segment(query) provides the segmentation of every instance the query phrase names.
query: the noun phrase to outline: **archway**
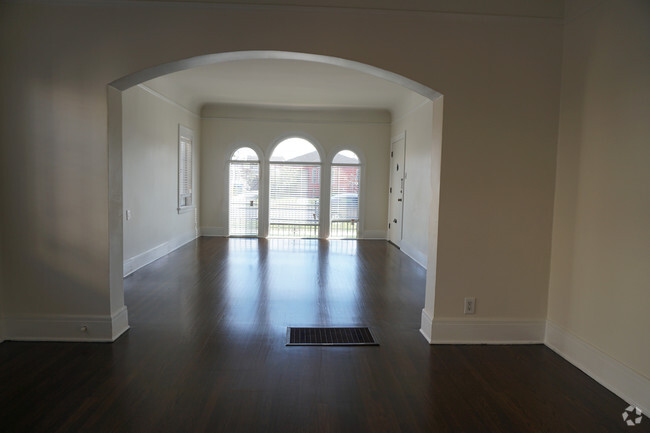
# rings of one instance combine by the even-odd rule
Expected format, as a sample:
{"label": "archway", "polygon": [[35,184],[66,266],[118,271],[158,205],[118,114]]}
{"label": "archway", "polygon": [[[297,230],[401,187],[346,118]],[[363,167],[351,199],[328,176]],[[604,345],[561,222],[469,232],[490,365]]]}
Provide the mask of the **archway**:
{"label": "archway", "polygon": [[[114,81],[108,85],[108,145],[109,167],[109,273],[112,310],[124,307],[123,264],[123,217],[122,194],[122,91],[149,80],[168,74],[200,66],[242,60],[261,60],[265,59],[284,60],[295,60],[326,64],[349,69],[383,79],[401,86],[439,104],[440,110],[433,116],[432,123],[438,145],[437,152],[441,151],[439,145],[441,137],[442,123],[441,109],[443,95],[428,87],[402,76],[373,66],[350,60],[327,56],[281,51],[242,51],[213,54],[184,59],[152,67],[129,75]],[[431,181],[433,192],[431,208],[421,211],[430,212],[429,229],[430,234],[428,267],[425,304],[422,315],[422,332],[429,341],[430,336],[435,290],[435,269],[439,196],[438,189],[440,178],[439,157]]]}

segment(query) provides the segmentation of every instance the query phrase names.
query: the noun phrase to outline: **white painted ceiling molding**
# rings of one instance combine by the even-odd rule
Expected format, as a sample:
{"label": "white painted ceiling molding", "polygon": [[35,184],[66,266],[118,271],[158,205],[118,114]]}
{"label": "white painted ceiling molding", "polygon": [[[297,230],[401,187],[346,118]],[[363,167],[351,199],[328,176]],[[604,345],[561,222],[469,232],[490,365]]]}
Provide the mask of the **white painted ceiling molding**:
{"label": "white painted ceiling molding", "polygon": [[239,51],[204,55],[180,60],[156,66],[128,75],[112,82],[108,85],[121,91],[161,76],[197,67],[227,62],[247,60],[262,60],[266,59],[279,60],[292,60],[319,63],[341,67],[356,71],[380,78],[401,86],[431,100],[435,100],[442,95],[438,92],[417,82],[395,73],[362,63],[335,57],[303,53],[280,51]]}

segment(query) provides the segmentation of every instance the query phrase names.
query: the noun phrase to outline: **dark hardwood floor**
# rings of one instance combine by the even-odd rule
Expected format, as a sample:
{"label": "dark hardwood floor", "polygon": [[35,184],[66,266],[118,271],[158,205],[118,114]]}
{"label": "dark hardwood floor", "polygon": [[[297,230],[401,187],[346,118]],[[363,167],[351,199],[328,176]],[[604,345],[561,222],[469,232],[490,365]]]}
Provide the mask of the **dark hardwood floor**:
{"label": "dark hardwood floor", "polygon": [[[624,425],[621,414],[627,404],[542,345],[514,346],[429,346],[419,332],[420,313],[424,302],[425,271],[393,246],[383,241],[339,241],[200,238],[124,279],[131,329],[115,343],[30,343],[6,342],[0,345],[0,432],[509,432],[650,432],[650,419],[633,428]],[[369,325],[382,345],[375,347],[285,347],[286,326]]]}

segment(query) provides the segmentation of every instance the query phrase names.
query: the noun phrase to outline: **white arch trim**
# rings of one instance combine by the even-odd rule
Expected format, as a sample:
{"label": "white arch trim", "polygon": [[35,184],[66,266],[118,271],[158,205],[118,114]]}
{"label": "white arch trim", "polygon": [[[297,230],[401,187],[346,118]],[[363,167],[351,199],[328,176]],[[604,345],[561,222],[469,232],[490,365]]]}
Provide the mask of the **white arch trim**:
{"label": "white arch trim", "polygon": [[436,99],[442,95],[438,92],[426,86],[395,73],[362,63],[335,57],[313,54],[283,51],[273,51],[251,50],[203,55],[171,62],[145,69],[113,81],[109,85],[121,91],[125,90],[146,81],[168,74],[200,66],[242,60],[272,59],[279,60],[296,60],[327,64],[347,68],[378,77],[402,86],[432,100]]}

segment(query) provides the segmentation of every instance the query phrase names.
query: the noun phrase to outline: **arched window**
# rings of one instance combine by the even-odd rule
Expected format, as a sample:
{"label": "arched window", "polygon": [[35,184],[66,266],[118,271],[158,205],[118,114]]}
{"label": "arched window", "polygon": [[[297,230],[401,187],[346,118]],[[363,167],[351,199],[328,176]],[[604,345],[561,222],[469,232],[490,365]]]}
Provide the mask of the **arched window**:
{"label": "arched window", "polygon": [[321,161],[319,153],[313,144],[303,138],[293,137],[284,140],[277,145],[271,155],[269,166],[269,236],[276,237],[317,238],[319,233],[320,193],[320,177]]}
{"label": "arched window", "polygon": [[359,157],[353,152],[349,150],[342,150],[335,155],[332,161],[331,174],[330,219],[330,238],[357,238],[359,230],[359,202],[360,180],[360,169],[361,167]]}
{"label": "arched window", "polygon": [[251,147],[241,147],[233,153],[229,163],[229,236],[258,236],[259,230],[258,216],[259,212],[259,192],[260,170],[259,156]]}

